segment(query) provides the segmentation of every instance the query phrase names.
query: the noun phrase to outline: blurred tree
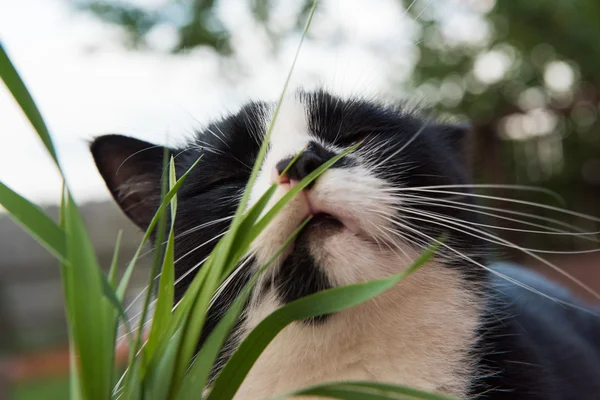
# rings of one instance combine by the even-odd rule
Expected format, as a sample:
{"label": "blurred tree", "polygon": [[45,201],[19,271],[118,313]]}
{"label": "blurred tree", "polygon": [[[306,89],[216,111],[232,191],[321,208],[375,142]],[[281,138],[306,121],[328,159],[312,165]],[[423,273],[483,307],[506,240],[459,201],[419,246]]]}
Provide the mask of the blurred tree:
{"label": "blurred tree", "polygon": [[[600,2],[596,0],[574,0],[564,1],[542,0],[517,1],[509,0],[409,0],[402,2],[404,10],[416,20],[418,61],[409,80],[398,85],[415,92],[439,112],[468,119],[473,122],[473,166],[478,180],[487,182],[531,184],[549,187],[564,195],[570,207],[600,217],[600,127],[600,47],[597,43],[600,36]],[[80,8],[92,12],[103,20],[124,27],[130,45],[137,47],[147,45],[147,34],[158,25],[167,24],[176,29],[177,39],[170,51],[178,52],[198,46],[209,46],[225,56],[234,53],[227,30],[218,15],[219,0],[172,0],[148,9],[117,0],[72,0]],[[274,42],[302,26],[312,1],[304,0],[296,3],[298,24],[286,30],[272,20],[273,0],[248,0],[239,2],[241,7],[249,7],[254,18]],[[544,242],[575,248],[575,242],[562,235],[544,238]],[[516,231],[504,230],[503,236],[524,245],[531,241]],[[539,209],[510,205],[522,211],[540,213]],[[581,228],[597,231],[599,226],[589,222]],[[534,195],[518,195],[525,200],[542,201]]]}
{"label": "blurred tree", "polygon": [[142,48],[148,46],[147,38],[152,29],[162,25],[175,28],[177,32],[177,39],[170,51],[179,52],[199,46],[208,46],[225,55],[231,53],[227,33],[216,12],[217,5],[215,0],[175,0],[151,7],[140,6],[130,2],[115,0],[71,0],[77,9],[90,12],[105,22],[124,28],[126,44],[134,48]]}
{"label": "blurred tree", "polygon": [[[600,50],[596,38],[600,37],[600,2],[593,0],[554,1],[550,0],[515,1],[471,0],[463,2],[464,12],[453,12],[452,1],[422,14],[420,54],[411,82],[413,88],[443,112],[466,115],[474,124],[474,167],[479,180],[484,182],[533,184],[548,187],[563,195],[571,208],[600,217],[600,126],[598,115],[600,108]],[[574,248],[580,242],[561,235],[543,239],[549,247],[558,246]],[[537,241],[513,231],[504,232],[503,236],[523,245]],[[575,223],[589,230],[598,231],[599,224],[579,220]],[[538,208],[512,206],[522,211],[543,215]],[[416,15],[426,7],[422,3],[411,12]],[[523,200],[541,201],[533,196]]]}

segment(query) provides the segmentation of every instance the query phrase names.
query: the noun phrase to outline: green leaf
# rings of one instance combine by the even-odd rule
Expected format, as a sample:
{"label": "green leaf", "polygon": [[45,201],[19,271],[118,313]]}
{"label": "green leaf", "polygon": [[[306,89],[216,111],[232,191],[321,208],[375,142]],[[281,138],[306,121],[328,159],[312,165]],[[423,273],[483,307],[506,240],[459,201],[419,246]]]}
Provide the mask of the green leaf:
{"label": "green leaf", "polygon": [[365,389],[349,388],[342,385],[332,385],[304,390],[284,396],[277,397],[276,399],[284,399],[293,398],[297,395],[310,396],[315,396],[348,400],[413,400],[415,397],[410,397],[381,394],[382,393],[374,393],[371,391]]}
{"label": "green leaf", "polygon": [[[238,261],[229,254],[239,255],[243,254],[243,249],[231,246],[239,244],[234,241],[238,233],[238,229],[244,220],[243,215],[246,210],[251,191],[262,165],[269,143],[270,136],[289,83],[299,52],[313,17],[317,4],[315,0],[311,12],[304,30],[291,67],[277,104],[271,121],[258,154],[244,193],[237,208],[228,233],[222,238],[211,255],[211,268],[208,272],[205,279],[205,287],[197,294],[188,319],[179,355],[179,363],[175,373],[175,386],[181,380],[195,349],[196,344],[203,325],[209,302],[210,296],[225,277],[222,271],[229,272]],[[257,234],[261,231],[253,231]]]}
{"label": "green leaf", "polygon": [[404,386],[385,383],[363,382],[333,382],[318,385],[296,391],[289,394],[275,397],[273,400],[282,400],[290,397],[299,396],[322,396],[341,399],[352,400],[372,399],[372,400],[395,399],[406,399],[413,400],[417,399],[428,400],[457,400],[457,398],[441,394],[428,392]]}
{"label": "green leaf", "polygon": [[[253,231],[253,226],[262,214],[276,190],[278,186],[277,184],[272,184],[259,199],[249,210],[240,225],[232,246],[237,249],[237,253],[234,253],[230,261],[235,259],[234,263],[241,259],[246,253],[249,247],[252,242],[260,232],[256,231]],[[300,151],[293,158],[281,174],[282,175],[286,174],[304,151]],[[231,271],[226,271],[227,276]],[[249,191],[249,186],[245,189]],[[309,181],[307,185],[311,182]]]}
{"label": "green leaf", "polygon": [[[171,323],[171,311],[174,301],[174,254],[175,238],[174,227],[177,208],[177,195],[171,199],[171,224],[163,261],[159,285],[159,290],[151,328],[144,350],[146,354],[146,360],[152,360],[155,351],[160,341],[167,339],[164,335],[167,331]],[[169,180],[170,190],[176,185],[175,165],[172,157],[169,166]]]}
{"label": "green leaf", "polygon": [[215,328],[208,337],[186,375],[183,381],[181,389],[178,394],[178,399],[184,400],[192,397],[196,393],[202,393],[205,389],[207,380],[220,351],[237,320],[253,288],[261,274],[274,262],[291,243],[306,225],[312,217],[309,217],[295,230],[285,242],[258,271],[244,287],[227,312],[221,319]]}
{"label": "green leaf", "polygon": [[114,250],[110,268],[108,276],[108,280],[110,284],[113,288],[116,287],[117,282],[118,264],[118,260],[120,249],[121,242],[122,238],[122,230],[119,230],[117,236]]}
{"label": "green leaf", "polygon": [[163,213],[169,205],[171,200],[175,195],[189,174],[196,166],[203,156],[200,156],[188,170],[181,176],[173,187],[164,197],[161,204],[150,223],[134,255],[129,263],[117,289],[117,294],[119,299],[123,299],[129,283],[133,270],[142,251],[143,247],[149,239],[153,230],[160,219]]}
{"label": "green leaf", "polygon": [[216,380],[208,399],[213,400],[232,398],[237,391],[243,380],[258,357],[270,342],[285,326],[294,321],[336,312],[362,303],[380,294],[394,286],[402,279],[415,271],[428,261],[439,247],[439,243],[433,245],[416,260],[408,269],[401,273],[384,279],[335,288],[316,293],[292,302],[275,311],[255,327],[248,335],[228,361]]}
{"label": "green leaf", "polygon": [[[186,319],[183,331],[183,339],[179,350],[178,359],[173,382],[172,392],[177,392],[184,376],[189,366],[196,349],[206,317],[212,295],[216,290],[219,283],[224,264],[222,260],[226,256],[226,252],[223,248],[223,241],[219,242],[209,259],[211,263],[202,267],[207,272],[203,281],[202,289],[197,292],[192,303],[188,318]],[[228,238],[227,234],[224,239]],[[216,264],[220,261],[220,265]]]}
{"label": "green leaf", "polygon": [[[254,238],[250,234],[254,225],[268,204],[269,201],[277,189],[277,185],[272,185],[250,209],[246,214],[242,222],[239,226],[237,234],[235,236],[232,248],[236,249],[236,253],[232,251],[229,260],[229,264],[236,264],[238,260],[242,259]],[[226,271],[227,276],[231,271]]]}
{"label": "green leaf", "polygon": [[53,255],[63,263],[66,259],[66,254],[65,235],[63,230],[40,208],[15,192],[0,181],[0,203],[8,212],[11,218],[21,226]]}
{"label": "green leaf", "polygon": [[56,152],[48,130],[38,109],[23,81],[14,67],[0,42],[0,76],[15,99],[35,129],[60,171],[60,168]]}
{"label": "green leaf", "polygon": [[140,358],[135,358],[133,362],[129,364],[128,368],[125,374],[124,384],[121,390],[121,394],[113,397],[116,399],[131,400],[142,400],[142,383],[140,367]]}
{"label": "green leaf", "polygon": [[[108,299],[110,303],[113,307],[116,312],[116,315],[123,320],[126,331],[126,335],[130,343],[128,344],[133,345],[131,336],[132,332],[127,315],[122,303],[118,298],[114,289],[114,288],[106,277],[100,272],[101,276],[103,292],[104,296]],[[116,341],[116,335],[115,337],[113,341]]]}
{"label": "green leaf", "polygon": [[[155,354],[159,358],[154,367],[150,369],[145,380],[147,383],[145,389],[145,400],[164,400],[169,398],[169,391],[176,362],[176,358],[181,339],[181,331],[177,331],[172,337],[166,339],[167,344],[164,351]],[[198,394],[189,398],[201,398]]]}
{"label": "green leaf", "polygon": [[301,191],[305,188],[339,160],[353,151],[360,145],[360,142],[332,158],[320,166],[308,175],[286,193],[253,227],[251,231],[248,235],[248,239],[251,241],[255,239],[266,227],[281,209],[293,198]]}
{"label": "green leaf", "polygon": [[[144,352],[140,353],[143,340],[144,328],[146,323],[152,296],[154,293],[154,282],[159,270],[159,264],[161,264],[162,248],[162,244],[164,240],[167,217],[166,212],[158,212],[160,216],[155,240],[158,245],[155,248],[153,261],[149,276],[149,281],[147,286],[136,336],[134,347],[129,356],[129,366],[133,363],[140,363],[140,374],[145,377],[147,363],[145,359],[146,353]],[[169,163],[169,153],[167,148],[164,148],[163,155],[163,166],[162,170],[165,172],[173,161],[172,156]],[[161,199],[165,198],[168,188],[168,183],[167,179],[161,179]],[[142,357],[142,361],[138,360]],[[176,195],[172,197],[175,199]]]}
{"label": "green leaf", "polygon": [[65,212],[65,228],[67,240],[67,255],[71,268],[67,268],[67,277],[66,282],[69,292],[69,306],[77,353],[79,360],[80,382],[84,396],[88,400],[99,399],[107,399],[111,390],[113,366],[111,361],[114,350],[114,342],[110,343],[116,328],[116,321],[109,319],[112,313],[111,307],[104,295],[100,268],[97,261],[80,213],[71,196],[67,192]]}
{"label": "green leaf", "polygon": [[[69,350],[69,363],[70,367],[69,374],[69,398],[73,400],[78,400],[82,398],[81,386],[79,380],[79,367],[76,356],[76,345],[75,340],[74,325],[71,306],[73,303],[67,282],[68,278],[67,261],[65,256],[63,261],[60,262],[61,277],[65,304],[65,312],[67,316],[68,324]],[[67,196],[66,189],[63,181],[63,187],[61,193],[59,224],[61,231],[65,230],[66,200]]]}
{"label": "green leaf", "polygon": [[[270,137],[286,93],[301,49],[314,15],[319,0],[314,0],[307,20],[304,28],[291,65],[283,87],[276,105],[273,116],[268,127],[254,165],[245,191],[236,210],[236,217],[241,215],[246,209],[250,194],[262,166],[270,141]],[[236,228],[235,222],[242,222],[235,217],[232,226],[232,230]]]}

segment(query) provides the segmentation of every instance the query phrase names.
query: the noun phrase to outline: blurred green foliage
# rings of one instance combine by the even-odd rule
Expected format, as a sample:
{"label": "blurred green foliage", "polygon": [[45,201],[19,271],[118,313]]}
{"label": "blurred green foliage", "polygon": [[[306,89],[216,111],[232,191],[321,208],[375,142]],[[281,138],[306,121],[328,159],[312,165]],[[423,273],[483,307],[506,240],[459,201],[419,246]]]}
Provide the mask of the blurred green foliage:
{"label": "blurred green foliage", "polygon": [[[469,120],[473,124],[472,163],[476,178],[483,182],[541,185],[555,190],[565,197],[570,208],[600,217],[600,125],[598,117],[600,106],[600,3],[596,0],[531,0],[525,1],[503,0],[405,0],[397,10],[400,24],[403,11],[413,18],[417,26],[416,50],[420,56],[408,81],[401,85],[428,101],[438,112]],[[103,20],[123,27],[129,44],[138,47],[146,46],[147,33],[158,24],[168,24],[176,28],[178,39],[170,51],[179,52],[198,46],[208,46],[225,56],[234,53],[227,30],[218,17],[219,0],[172,0],[151,8],[142,8],[117,0],[72,0],[80,8],[91,12]],[[300,26],[311,2],[303,0],[297,10],[298,25],[286,31],[272,21],[273,0],[239,0],[240,7],[249,7],[258,26],[263,27],[274,44]],[[566,237],[543,238],[553,245],[565,245],[569,248],[577,247],[574,240]],[[504,231],[504,236],[525,245],[531,239],[516,232]],[[600,230],[598,224],[587,221],[575,221],[585,229]],[[518,194],[524,200],[543,201],[533,195]],[[527,207],[512,205],[516,209],[532,212]],[[510,194],[496,191],[499,196]],[[398,78],[390,76],[390,83]]]}

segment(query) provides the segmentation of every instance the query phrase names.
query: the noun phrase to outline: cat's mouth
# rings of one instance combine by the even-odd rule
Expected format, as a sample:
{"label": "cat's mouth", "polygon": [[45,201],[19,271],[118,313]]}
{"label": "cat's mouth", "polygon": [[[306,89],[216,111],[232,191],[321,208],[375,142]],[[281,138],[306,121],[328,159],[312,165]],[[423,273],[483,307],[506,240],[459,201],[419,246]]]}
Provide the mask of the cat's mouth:
{"label": "cat's mouth", "polygon": [[340,229],[344,229],[345,225],[338,219],[332,215],[327,213],[319,213],[312,216],[310,220],[307,225],[309,227],[330,227]]}
{"label": "cat's mouth", "polygon": [[356,235],[360,234],[361,230],[359,225],[346,210],[340,205],[333,206],[326,202],[322,201],[309,190],[302,190],[299,194],[306,206],[306,217],[311,217],[310,225],[328,226],[344,228]]}

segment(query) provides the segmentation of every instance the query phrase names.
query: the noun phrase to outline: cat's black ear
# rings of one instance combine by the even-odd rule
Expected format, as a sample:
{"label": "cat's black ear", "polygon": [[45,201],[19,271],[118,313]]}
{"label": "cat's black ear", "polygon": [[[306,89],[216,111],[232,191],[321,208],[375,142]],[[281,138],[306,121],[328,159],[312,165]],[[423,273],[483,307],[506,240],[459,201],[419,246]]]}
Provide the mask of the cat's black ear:
{"label": "cat's black ear", "polygon": [[99,137],[92,142],[90,148],[97,167],[113,197],[124,212],[141,229],[146,230],[160,204],[161,188],[161,178],[163,174],[163,161],[165,148],[141,140],[119,135],[108,135]]}

